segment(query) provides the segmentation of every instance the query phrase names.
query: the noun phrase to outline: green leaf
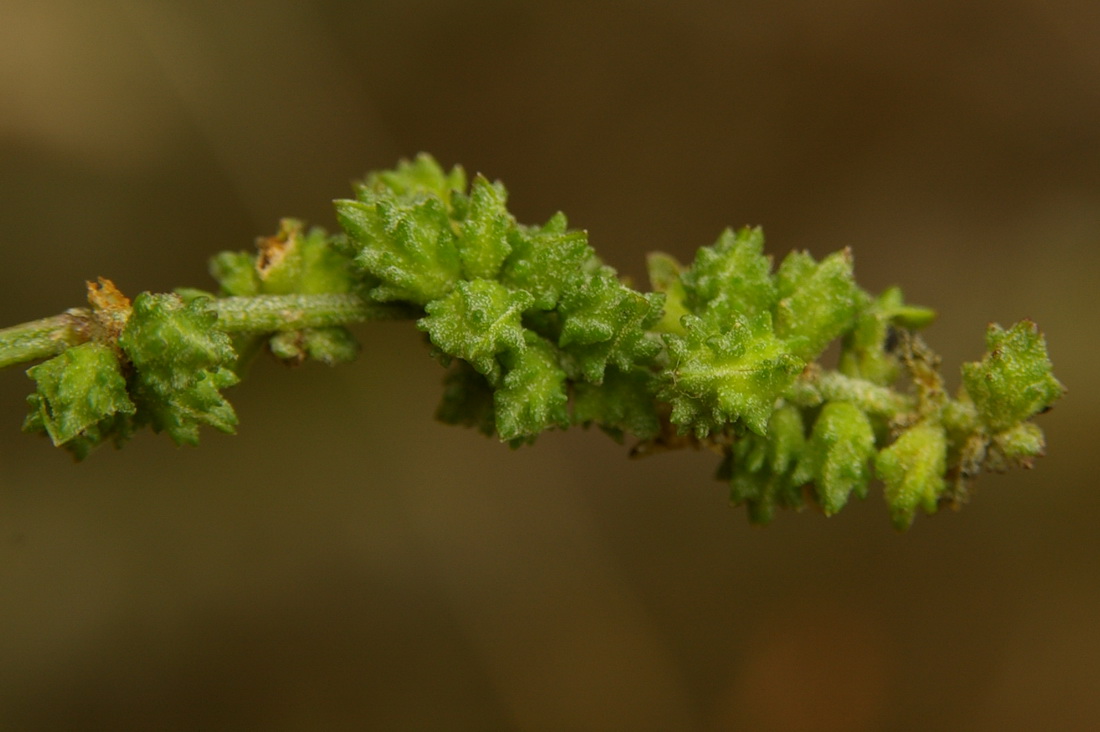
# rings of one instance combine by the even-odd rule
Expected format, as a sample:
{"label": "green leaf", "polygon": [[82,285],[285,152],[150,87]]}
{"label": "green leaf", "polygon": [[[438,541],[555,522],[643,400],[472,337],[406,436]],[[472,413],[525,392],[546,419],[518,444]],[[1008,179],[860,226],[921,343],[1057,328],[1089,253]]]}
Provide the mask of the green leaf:
{"label": "green leaf", "polygon": [[886,385],[895,381],[899,372],[899,360],[890,347],[891,329],[891,315],[894,305],[901,303],[901,290],[891,287],[876,299],[865,304],[858,314],[854,328],[844,336],[837,370],[848,376],[864,379],[878,385]]}
{"label": "green leaf", "polygon": [[567,231],[565,216],[559,213],[542,228],[518,226],[510,231],[509,238],[511,250],[500,271],[500,281],[511,288],[526,290],[534,297],[532,307],[542,310],[550,310],[557,305],[564,290],[584,276],[584,266],[595,256],[588,244],[584,231]]}
{"label": "green leaf", "polygon": [[315,360],[330,366],[355,360],[359,351],[359,344],[351,333],[344,327],[336,326],[321,328],[310,328],[297,331],[288,331],[275,334],[268,342],[274,356],[292,365],[300,364],[307,359]]}
{"label": "green leaf", "polygon": [[806,360],[816,359],[829,343],[853,326],[861,294],[852,277],[852,258],[847,249],[827,257],[818,264],[808,254],[793,253],[785,259],[777,274],[779,300],[776,307],[775,330],[777,336],[790,341],[794,354]]}
{"label": "green leaf", "polygon": [[929,309],[905,304],[901,290],[895,286],[886,290],[878,298],[871,300],[864,292],[860,298],[863,302],[857,315],[854,327],[844,335],[838,370],[845,375],[866,380],[879,385],[886,385],[895,382],[899,371],[899,360],[893,352],[892,341],[896,340],[895,328],[916,329],[928,325],[935,317],[935,312]]}
{"label": "green leaf", "polygon": [[[364,284],[351,259],[337,248],[336,240],[317,227],[304,232],[302,223],[293,219],[282,219],[277,235],[257,239],[258,253],[222,252],[211,259],[210,272],[219,281],[221,294],[235,296],[310,294],[340,294],[363,288]],[[235,369],[239,374],[266,341],[275,356],[289,363],[300,363],[308,357],[330,364],[354,360],[359,346],[344,328],[281,332],[266,340],[261,333],[240,334],[233,340],[239,359]],[[176,292],[187,302],[198,297],[213,295],[191,288],[177,288]]]}
{"label": "green leaf", "polygon": [[223,251],[211,258],[209,265],[210,274],[220,285],[221,294],[229,296],[251,296],[260,294],[262,285],[256,267],[256,256],[247,252],[237,251]]}
{"label": "green leaf", "polygon": [[[253,255],[242,252],[222,252],[211,260],[211,273],[220,282],[222,294],[236,296],[305,294],[336,294],[350,292],[363,286],[351,259],[337,249],[336,241],[318,227],[304,232],[302,223],[293,219],[282,219],[278,234],[257,240],[259,252]],[[331,328],[281,332],[266,340],[260,333],[241,334],[234,339],[234,346],[240,359],[234,369],[240,374],[265,341],[275,356],[286,362],[297,364],[310,357],[330,365],[353,360],[358,352],[358,344],[345,328]],[[189,301],[206,293],[190,289],[177,289],[177,294]]]}
{"label": "green leaf", "polygon": [[473,182],[458,241],[458,250],[466,279],[486,278],[491,279],[496,278],[505,259],[510,253],[509,233],[516,223],[505,207],[507,193],[500,183],[490,183],[485,177],[478,175]]}
{"label": "green leaf", "polygon": [[[134,420],[129,414],[117,413],[100,421],[90,425],[83,431],[66,442],[59,445],[71,454],[76,462],[80,462],[87,458],[95,448],[109,440],[118,448],[130,438],[135,430]],[[27,397],[32,410],[24,422],[23,430],[28,433],[45,433],[46,429],[40,415],[41,403],[39,394],[32,394]]]}
{"label": "green leaf", "polygon": [[865,413],[849,402],[830,402],[823,407],[816,420],[807,446],[800,459],[793,480],[798,483],[814,483],[818,500],[826,515],[833,515],[845,506],[852,493],[865,499],[871,474],[869,463],[875,455],[875,438],[872,426]]}
{"label": "green leaf", "polygon": [[1053,376],[1044,338],[1031,320],[1023,320],[1006,331],[995,323],[989,326],[986,337],[987,353],[981,362],[964,364],[962,368],[963,384],[966,392],[973,401],[983,422],[990,433],[1002,432],[1046,409],[1063,394],[1065,387]]}
{"label": "green leaf", "polygon": [[735,233],[727,228],[713,246],[700,248],[692,266],[683,273],[682,280],[686,296],[686,306],[694,313],[713,323],[719,324],[737,317],[752,321],[764,313],[772,313],[778,297],[776,285],[770,273],[772,260],[763,255],[764,238],[761,228],[745,228]]}
{"label": "green leaf", "polygon": [[1042,430],[1032,422],[1023,422],[1011,428],[994,436],[992,443],[993,450],[1001,456],[1006,464],[998,467],[1006,467],[1012,465],[1031,468],[1035,458],[1045,455],[1045,440]]}
{"label": "green leaf", "polygon": [[45,431],[56,446],[64,445],[82,437],[91,442],[88,449],[107,435],[100,430],[108,426],[107,432],[112,432],[115,416],[134,414],[135,408],[128,395],[127,387],[116,356],[110,347],[97,342],[88,342],[67,349],[59,355],[29,369],[26,374],[36,382],[37,390],[28,400],[32,408],[24,427],[28,431]]}
{"label": "green leaf", "polygon": [[655,396],[658,384],[653,374],[642,367],[620,372],[617,368],[607,370],[602,383],[576,382],[574,388],[573,422],[586,426],[595,424],[618,441],[622,441],[624,434],[629,433],[642,440],[652,439],[660,433],[660,422],[656,409]]}
{"label": "green leaf", "polygon": [[455,166],[448,174],[429,154],[421,153],[412,161],[403,160],[392,170],[379,171],[370,174],[358,190],[360,197],[368,198],[383,193],[396,198],[411,199],[423,196],[434,196],[440,200],[450,209],[452,193],[466,190],[466,174],[460,166]]}
{"label": "green leaf", "polygon": [[496,355],[509,351],[521,352],[527,348],[521,318],[523,310],[530,305],[532,298],[527,292],[510,290],[497,282],[489,280],[460,281],[453,291],[445,297],[431,302],[426,307],[427,317],[418,320],[418,327],[428,333],[432,343],[444,356],[460,358],[468,362],[495,386],[501,377],[501,367]]}
{"label": "green leaf", "polygon": [[349,292],[355,288],[355,278],[351,260],[334,248],[333,243],[322,229],[314,228],[304,234],[302,222],[292,219],[282,219],[277,235],[259,240],[260,253],[255,266],[260,283],[260,292],[267,294],[316,294]]}
{"label": "green leaf", "polygon": [[529,330],[526,334],[527,347],[522,351],[508,353],[508,368],[501,385],[495,392],[494,399],[496,428],[502,440],[514,442],[521,441],[530,442],[541,432],[552,427],[566,427],[570,422],[567,408],[566,375],[559,365],[554,347]]}
{"label": "green leaf", "polygon": [[766,438],[749,432],[739,437],[732,446],[720,471],[720,477],[730,480],[730,501],[736,505],[747,505],[750,521],[757,524],[766,524],[773,521],[776,507],[797,508],[803,505],[801,485],[794,474],[796,464],[805,447],[806,441],[801,411],[792,406],[786,404],[773,412],[768,424]]}
{"label": "green leaf", "polygon": [[680,319],[690,312],[685,304],[687,296],[681,277],[684,268],[672,257],[662,253],[651,253],[647,258],[647,267],[652,290],[665,295],[662,318],[653,327],[654,332],[673,333],[683,335],[685,332]]}
{"label": "green leaf", "polygon": [[338,220],[348,236],[345,246],[357,265],[381,282],[371,290],[371,297],[379,301],[405,301],[420,305],[441,298],[451,291],[462,273],[455,234],[444,203],[439,197],[424,197],[405,202],[383,194],[373,194],[367,191],[363,201],[341,200],[335,202]]}
{"label": "green leaf", "polygon": [[891,322],[897,326],[911,330],[916,330],[929,326],[936,318],[936,311],[922,306],[908,305],[901,301],[901,293],[899,288],[891,288],[898,293],[898,301],[895,307],[888,311]]}
{"label": "green leaf", "polygon": [[558,345],[564,349],[576,360],[580,372],[587,381],[598,384],[603,380],[605,369],[610,362],[624,372],[657,356],[661,344],[647,334],[646,330],[660,319],[663,295],[659,293],[641,294],[622,284],[614,275],[613,270],[605,267],[585,277],[580,285],[567,290],[563,295],[558,310],[562,317],[562,327]]}
{"label": "green leaf", "polygon": [[777,398],[793,383],[804,367],[804,362],[786,349],[787,345],[770,334],[770,317],[765,313],[753,324],[736,318],[727,332],[722,332],[696,316],[684,316],[683,321],[687,336],[665,335],[671,360],[661,397],[673,405],[671,421],[679,426],[682,432],[692,432],[698,437],[704,437],[713,431],[721,430],[739,420],[755,433],[764,435]]}
{"label": "green leaf", "polygon": [[139,423],[149,423],[156,432],[165,431],[178,444],[198,444],[198,426],[206,424],[224,432],[233,432],[237,423],[236,414],[218,390],[236,383],[238,379],[231,369],[236,359],[229,337],[215,327],[217,316],[206,299],[200,298],[186,304],[176,295],[143,293],[134,300],[132,313],[118,343],[135,367],[131,393],[139,409],[134,419]]}
{"label": "green leaf", "polygon": [[946,466],[947,438],[944,429],[938,424],[921,422],[904,431],[893,443],[879,452],[875,461],[875,469],[878,476],[885,484],[885,495],[895,527],[902,531],[910,526],[918,507],[931,514],[937,510],[939,497],[943,494],[946,488],[944,477]]}
{"label": "green leaf", "polygon": [[436,418],[446,424],[473,427],[486,436],[494,435],[496,431],[494,400],[494,391],[486,379],[465,361],[457,360],[452,363],[444,379],[444,391],[441,403],[436,412]]}

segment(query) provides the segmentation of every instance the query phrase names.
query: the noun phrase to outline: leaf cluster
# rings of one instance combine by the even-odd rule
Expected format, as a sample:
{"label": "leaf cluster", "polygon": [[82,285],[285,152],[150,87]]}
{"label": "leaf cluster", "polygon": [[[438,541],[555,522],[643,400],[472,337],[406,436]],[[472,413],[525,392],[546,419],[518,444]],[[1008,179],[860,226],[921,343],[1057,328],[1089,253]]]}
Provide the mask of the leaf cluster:
{"label": "leaf cluster", "polygon": [[514,444],[529,442],[546,429],[593,423],[614,435],[656,436],[659,424],[654,395],[657,385],[656,358],[663,348],[659,338],[648,330],[661,318],[664,297],[658,293],[642,294],[626,286],[589,246],[585,232],[569,229],[564,214],[557,213],[541,226],[522,225],[507,211],[505,187],[479,175],[468,185],[461,167],[447,173],[426,155],[389,172],[370,176],[357,190],[355,199],[336,201],[337,216],[346,234],[340,245],[366,277],[376,283],[368,293],[375,300],[416,305],[424,310],[416,325],[427,334],[436,357],[450,368],[444,402],[437,415],[445,421],[471,425]]}
{"label": "leaf cluster", "polygon": [[[316,227],[306,231],[302,222],[295,219],[282,219],[277,235],[256,240],[258,252],[223,251],[211,259],[210,272],[219,283],[221,296],[238,296],[346,293],[361,287],[349,259],[339,252],[324,230]],[[278,332],[274,334],[246,333],[235,337],[235,348],[243,357],[239,363],[243,366],[255,352],[265,344],[274,356],[290,364],[300,364],[308,358],[331,365],[352,361],[358,354],[359,346],[350,331],[341,325]]]}
{"label": "leaf cluster", "polygon": [[237,423],[236,413],[219,391],[239,381],[232,368],[236,357],[227,335],[214,327],[217,317],[206,300],[196,299],[186,303],[179,295],[141,293],[132,304],[120,297],[109,309],[97,309],[95,314],[102,322],[111,319],[125,323],[120,336],[111,344],[94,340],[66,349],[63,353],[28,370],[38,389],[28,399],[31,409],[24,426],[27,431],[47,433],[56,445],[65,447],[81,460],[96,446],[108,440],[119,446],[146,424],[157,432],[165,432],[178,444],[197,444],[201,424],[232,433]]}

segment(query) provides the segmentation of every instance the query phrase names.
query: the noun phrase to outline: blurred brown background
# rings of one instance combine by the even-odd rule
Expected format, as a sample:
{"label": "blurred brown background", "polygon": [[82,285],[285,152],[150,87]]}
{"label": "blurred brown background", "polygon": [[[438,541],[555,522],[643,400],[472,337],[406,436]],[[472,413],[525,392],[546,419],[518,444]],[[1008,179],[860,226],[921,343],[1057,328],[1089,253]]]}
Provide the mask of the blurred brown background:
{"label": "blurred brown background", "polygon": [[109,275],[126,293],[211,284],[204,263],[215,250],[246,247],[289,214],[332,227],[331,199],[348,193],[350,180],[421,150],[506,182],[519,220],[539,223],[561,208],[620,271],[640,279],[645,252],[659,248],[686,259],[727,225],[763,224],[771,251],[855,249],[859,282],[875,292],[893,283],[943,316],[926,334],[956,384],[958,363],[980,356],[986,321],[1038,320],[1070,396],[1041,420],[1051,448],[1034,471],[982,478],[972,505],[895,535],[878,494],[829,520],[807,510],[759,531],[728,506],[710,454],[666,455],[635,463],[602,434],[556,433],[519,452],[432,420],[441,373],[408,323],[363,326],[364,355],[354,366],[289,370],[262,361],[231,395],[242,420],[239,437],[207,433],[200,449],[175,449],[165,436],[142,435],[121,453],[105,448],[82,465],[18,429],[30,383],[17,368],[0,374],[0,729],[975,730],[1100,728],[1100,568],[1095,327],[1100,238],[1100,14],[1091,0],[747,2],[264,2],[0,2],[0,326],[40,317],[83,303],[83,280]]}

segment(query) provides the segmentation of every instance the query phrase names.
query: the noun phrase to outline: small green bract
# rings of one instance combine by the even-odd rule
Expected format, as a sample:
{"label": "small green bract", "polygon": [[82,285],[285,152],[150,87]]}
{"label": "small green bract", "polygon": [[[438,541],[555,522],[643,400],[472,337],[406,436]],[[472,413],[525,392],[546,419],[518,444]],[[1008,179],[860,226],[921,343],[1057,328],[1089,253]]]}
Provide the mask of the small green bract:
{"label": "small green bract", "polygon": [[116,430],[118,418],[131,415],[137,410],[127,393],[127,385],[114,352],[102,343],[89,342],[68,349],[61,354],[28,370],[28,375],[37,383],[37,391],[28,398],[32,410],[25,423],[26,431],[45,431],[57,446],[67,446],[79,457],[85,456],[90,449]]}
{"label": "small green bract", "polygon": [[135,369],[130,390],[138,407],[135,419],[138,424],[148,423],[156,432],[165,431],[178,444],[197,444],[199,425],[207,425],[225,432],[233,432],[237,423],[235,411],[219,390],[237,383],[238,379],[232,368],[236,359],[229,337],[215,327],[217,316],[205,299],[197,299],[186,304],[176,295],[157,295],[143,293],[134,300],[133,311],[118,343]]}

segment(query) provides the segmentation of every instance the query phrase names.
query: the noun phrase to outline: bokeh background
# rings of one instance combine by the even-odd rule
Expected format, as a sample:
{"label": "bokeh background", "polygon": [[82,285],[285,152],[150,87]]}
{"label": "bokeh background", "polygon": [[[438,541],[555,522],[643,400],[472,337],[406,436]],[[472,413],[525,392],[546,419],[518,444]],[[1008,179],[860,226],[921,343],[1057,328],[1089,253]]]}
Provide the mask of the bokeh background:
{"label": "bokeh background", "polygon": [[363,357],[339,369],[260,362],[231,396],[242,420],[238,437],[207,433],[199,449],[176,449],[165,436],[142,435],[121,452],[106,448],[81,465],[19,428],[30,383],[18,368],[0,378],[0,729],[975,730],[1100,728],[1100,569],[1095,318],[1100,301],[1100,14],[1091,0],[644,2],[343,1],[305,2],[0,1],[0,326],[82,305],[84,280],[108,275],[127,293],[207,285],[206,257],[223,248],[246,249],[288,214],[333,227],[332,203],[362,174],[423,150],[506,182],[519,220],[539,223],[561,208],[619,271],[641,280],[645,253],[659,248],[686,261],[726,225],[763,224],[773,254],[854,247],[860,283],[874,291],[902,283],[910,300],[942,312],[927,334],[955,386],[958,363],[979,358],[986,322],[1035,318],[1070,395],[1041,420],[1051,446],[1035,470],[982,478],[971,506],[893,532],[879,494],[829,520],[811,511],[781,515],[769,529],[753,528],[728,504],[711,454],[671,454],[634,462],[600,433],[551,433],[520,452],[432,420],[442,373],[409,323],[362,326]]}

